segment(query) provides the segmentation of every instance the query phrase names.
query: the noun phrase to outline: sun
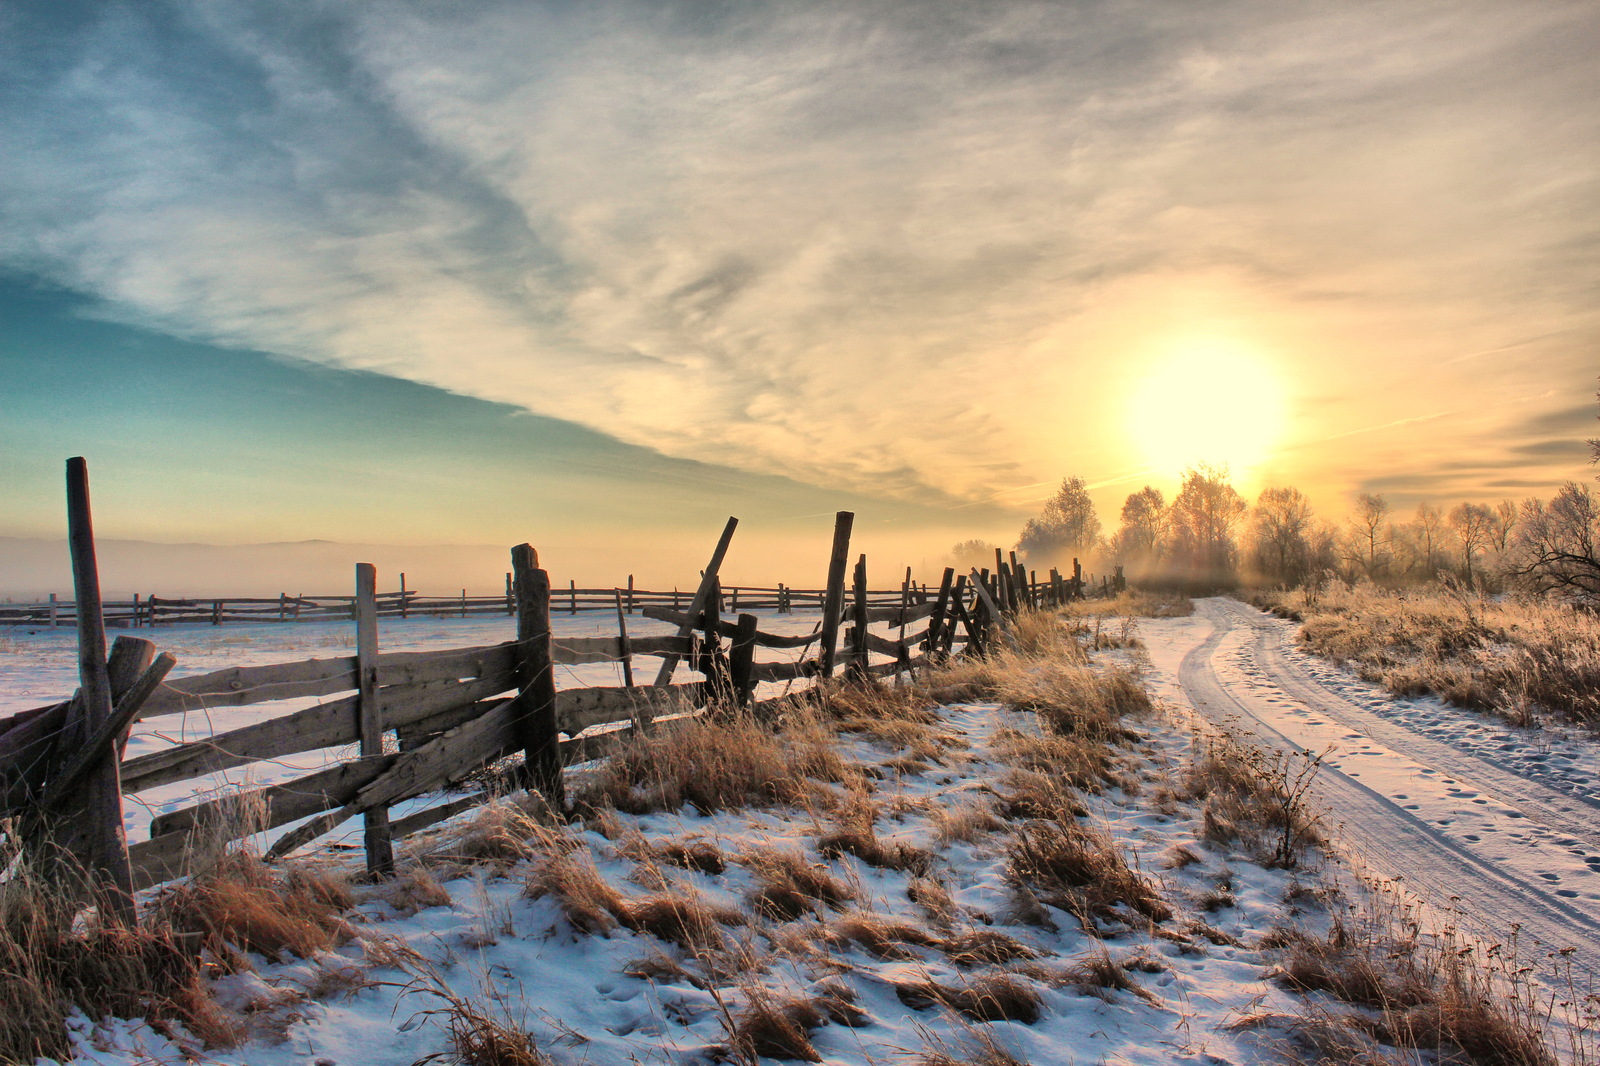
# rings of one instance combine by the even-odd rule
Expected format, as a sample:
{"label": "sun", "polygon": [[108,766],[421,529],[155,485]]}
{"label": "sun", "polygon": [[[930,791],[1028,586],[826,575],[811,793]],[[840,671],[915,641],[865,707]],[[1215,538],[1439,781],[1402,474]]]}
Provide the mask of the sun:
{"label": "sun", "polygon": [[1272,363],[1242,348],[1220,343],[1187,343],[1153,365],[1144,380],[1133,390],[1128,425],[1135,449],[1154,468],[1174,476],[1200,463],[1227,467],[1236,475],[1244,474],[1267,460],[1280,440],[1284,424],[1285,395]]}

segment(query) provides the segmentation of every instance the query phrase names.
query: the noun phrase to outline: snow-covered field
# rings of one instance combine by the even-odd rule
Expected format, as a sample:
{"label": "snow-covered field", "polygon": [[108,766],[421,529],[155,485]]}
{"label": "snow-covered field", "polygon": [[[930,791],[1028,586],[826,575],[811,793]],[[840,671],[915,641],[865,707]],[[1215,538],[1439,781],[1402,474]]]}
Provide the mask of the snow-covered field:
{"label": "snow-covered field", "polygon": [[[897,989],[915,982],[970,983],[978,972],[935,944],[904,946],[886,958],[838,937],[842,917],[824,911],[793,923],[756,919],[727,933],[748,951],[750,982],[775,994],[812,994],[844,984],[865,1024],[821,1026],[811,1037],[825,1063],[909,1062],[932,1047],[960,1054],[984,1037],[1025,1063],[1247,1063],[1280,1061],[1289,1029],[1241,1020],[1294,1016],[1304,1002],[1269,978],[1274,955],[1253,945],[1275,924],[1323,921],[1304,890],[1336,880],[1352,898],[1364,890],[1337,872],[1268,870],[1239,850],[1202,842],[1195,812],[1163,808],[1157,797],[1197,742],[1187,723],[1205,719],[1289,748],[1328,753],[1316,788],[1351,866],[1400,886],[1485,943],[1503,943],[1516,928],[1527,960],[1550,975],[1553,962],[1600,971],[1600,757],[1583,736],[1521,731],[1430,699],[1398,700],[1296,647],[1293,625],[1229,600],[1203,600],[1194,617],[1140,621],[1146,686],[1167,709],[1127,756],[1142,786],[1085,797],[1090,816],[1179,912],[1159,935],[1130,928],[1096,939],[1063,912],[1052,912],[1054,929],[1017,923],[999,848],[982,834],[968,842],[940,835],[950,811],[989,804],[1006,767],[994,738],[1004,729],[1037,730],[1036,720],[989,702],[951,705],[938,712],[957,755],[922,770],[889,767],[901,750],[850,735],[841,740],[845,756],[872,770],[881,838],[932,852],[931,878],[949,890],[956,908],[940,943],[980,929],[1004,932],[1039,957],[1023,978],[1041,999],[1038,1021],[978,1023],[909,1003]],[[448,1046],[439,1024],[417,1012],[439,1005],[424,983],[468,997],[532,1033],[558,1066],[618,1062],[688,1064],[716,1060],[742,999],[694,977],[639,966],[637,960],[682,954],[648,934],[618,928],[605,936],[576,934],[552,898],[525,899],[522,866],[502,876],[483,868],[445,884],[451,903],[408,913],[370,892],[357,915],[365,932],[404,946],[415,962],[405,971],[366,956],[362,940],[318,960],[268,962],[225,986],[238,1005],[256,1004],[263,1034],[236,1050],[205,1052],[205,1061],[246,1064],[411,1064]],[[774,847],[795,850],[854,889],[853,910],[929,926],[928,910],[911,899],[909,875],[816,850],[828,816],[821,810],[728,811],[705,817],[688,809],[620,818],[643,838],[709,840],[732,860],[721,875],[662,868],[672,883],[700,892],[714,904],[743,907],[753,875],[736,857]],[[190,674],[228,665],[350,653],[348,625],[165,630],[156,636]],[[0,635],[0,712],[43,703],[70,691],[75,667],[70,634]],[[140,1023],[79,1021],[80,1060],[114,1066],[181,1060],[181,1049]],[[384,650],[467,646],[509,638],[511,621],[414,620],[384,627]],[[576,834],[611,883],[639,895],[640,864],[589,825]],[[1105,952],[1137,987],[1119,992],[1071,976]],[[296,990],[319,983],[330,969],[362,974],[352,995],[307,1001]],[[556,617],[557,638],[612,633],[610,616]],[[217,719],[143,731],[144,751],[174,740],[178,729],[230,728],[245,719]],[[615,666],[572,668],[564,685],[620,684]],[[815,616],[764,616],[768,631],[810,632]],[[1173,869],[1175,848],[1190,849],[1200,861]],[[664,632],[665,625],[630,619],[633,633]]]}
{"label": "snow-covered field", "polygon": [[[354,655],[355,625],[346,621],[222,626],[186,625],[127,631],[127,635],[149,639],[178,659],[170,679],[202,674],[225,668]],[[0,628],[0,716],[62,700],[77,688],[76,634],[74,628]],[[234,789],[276,784],[355,757],[355,746],[310,751],[176,783],[129,796],[124,821],[130,842],[147,839],[151,820],[160,814]],[[125,756],[130,759],[313,706],[318,697],[151,717],[135,724]],[[503,616],[385,619],[380,624],[381,652],[439,650],[490,645],[515,638],[515,619]],[[554,613],[551,618],[553,640],[617,635],[614,613],[592,612]],[[624,682],[620,663],[556,667],[556,687],[619,686]],[[809,634],[818,626],[818,613],[782,614],[756,611],[762,631],[778,635]],[[676,633],[673,625],[636,615],[626,618],[631,637]],[[635,658],[636,683],[651,684],[661,661],[656,657]],[[438,801],[426,796],[392,808],[396,819]],[[808,652],[758,649],[758,661],[791,660]],[[359,838],[359,824],[330,837],[330,843],[347,844]],[[299,823],[289,823],[255,841],[263,847]],[[757,688],[758,699],[781,693],[784,686],[764,683]],[[698,676],[680,664],[676,678],[683,682]]]}

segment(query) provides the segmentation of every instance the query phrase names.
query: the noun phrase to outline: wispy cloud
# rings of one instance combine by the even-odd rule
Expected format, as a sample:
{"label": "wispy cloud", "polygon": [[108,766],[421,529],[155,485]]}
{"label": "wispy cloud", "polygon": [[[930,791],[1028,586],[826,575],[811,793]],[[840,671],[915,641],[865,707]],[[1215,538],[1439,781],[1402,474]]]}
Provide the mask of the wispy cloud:
{"label": "wispy cloud", "polygon": [[1076,471],[1109,485],[1132,464],[1115,449],[1037,431],[1087,400],[1034,385],[1118,354],[1053,341],[1125,281],[1222,272],[1290,315],[1322,316],[1333,303],[1390,337],[1387,346],[1350,355],[1349,376],[1382,379],[1428,329],[1461,331],[1474,351],[1545,331],[1574,338],[1543,367],[1475,360],[1440,386],[1458,398],[1512,379],[1587,374],[1600,199],[1595,184],[1598,76],[1585,45],[1600,29],[1593,4],[1405,3],[1309,8],[1250,0],[1222,3],[534,4],[150,2],[102,5],[80,25],[47,8],[13,14],[0,58],[14,86],[0,106],[0,264],[106,296],[131,317],[185,335],[404,377],[576,421],[674,455],[885,493],[975,499]]}

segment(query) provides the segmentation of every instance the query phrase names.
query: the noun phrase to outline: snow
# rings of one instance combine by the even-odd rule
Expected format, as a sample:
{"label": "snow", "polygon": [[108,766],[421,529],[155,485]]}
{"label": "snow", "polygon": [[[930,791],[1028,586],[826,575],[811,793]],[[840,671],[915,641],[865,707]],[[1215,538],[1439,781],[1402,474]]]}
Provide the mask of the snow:
{"label": "snow", "polygon": [[[1058,911],[1054,930],[1008,924],[1001,855],[992,840],[944,844],[936,837],[936,810],[987,795],[1005,769],[989,741],[999,728],[1036,729],[1033,719],[985,702],[941,708],[942,727],[972,757],[878,781],[879,836],[933,850],[938,875],[959,904],[958,927],[1002,929],[1064,967],[1107,949],[1116,960],[1143,955],[1157,972],[1132,972],[1151,997],[1039,984],[1044,1010],[1037,1024],[975,1024],[902,1004],[893,983],[918,977],[958,983],[965,974],[932,947],[891,960],[823,943],[823,916],[780,929],[765,920],[731,931],[767,968],[746,976],[767,988],[804,992],[830,976],[846,981],[871,1019],[864,1028],[827,1025],[812,1036],[825,1062],[856,1065],[901,1060],[932,1044],[962,1050],[982,1030],[1026,1063],[1247,1063],[1275,1061],[1277,1032],[1232,1024],[1265,1013],[1294,1013],[1300,1001],[1268,980],[1269,954],[1247,946],[1275,923],[1319,921],[1286,900],[1295,884],[1318,875],[1274,870],[1197,840],[1194,818],[1160,811],[1151,786],[1177,770],[1196,738],[1185,722],[1202,718],[1293,749],[1329,752],[1317,788],[1355,865],[1407,888],[1445,916],[1498,941],[1516,924],[1550,951],[1572,945],[1576,964],[1594,973],[1600,942],[1594,901],[1600,898],[1600,846],[1594,828],[1596,750],[1579,735],[1525,733],[1430,699],[1397,700],[1294,645],[1294,626],[1229,600],[1208,600],[1193,617],[1140,621],[1146,683],[1169,715],[1140,725],[1147,735],[1130,756],[1146,790],[1087,797],[1091,815],[1182,913],[1168,928],[1203,919],[1234,945],[1189,935],[1186,944],[1129,930],[1099,942]],[[725,1011],[743,1005],[736,986],[716,996],[686,979],[629,976],[630,962],[678,949],[624,928],[606,936],[576,934],[551,899],[523,899],[521,872],[480,872],[445,883],[452,903],[406,915],[373,895],[359,909],[363,939],[320,961],[258,962],[228,993],[261,1004],[315,981],[327,968],[358,968],[369,983],[350,994],[262,1010],[278,1028],[232,1051],[205,1051],[206,1061],[271,1066],[407,1065],[447,1047],[428,986],[451,990],[531,1031],[559,1066],[606,1062],[687,1063],[710,1061],[726,1038]],[[700,835],[732,855],[760,847],[794,847],[859,888],[862,908],[922,924],[927,919],[907,897],[907,874],[816,853],[825,815],[807,810],[728,811],[707,817],[687,810],[621,818],[651,839]],[[187,672],[349,650],[348,627],[305,625],[159,632]],[[12,639],[0,661],[0,710],[42,703],[71,689],[72,638],[49,632]],[[184,1048],[137,1021],[83,1019],[71,1021],[79,1061],[115,1066],[183,1061]],[[384,650],[491,643],[510,636],[508,620],[400,622],[384,627]],[[752,884],[745,868],[732,863],[722,876],[668,869],[670,879],[740,908]],[[635,864],[590,826],[578,834],[612,884],[634,894]],[[556,617],[557,637],[610,633],[608,616]],[[847,757],[878,766],[899,752],[846,736]],[[618,684],[614,666],[571,669],[567,684]],[[761,624],[768,631],[808,632],[815,616],[769,616]],[[1202,914],[1200,898],[1226,884],[1236,904]],[[1162,858],[1177,845],[1192,848],[1203,861],[1167,870]],[[242,721],[229,713],[196,725],[230,728]],[[629,619],[633,633],[663,632],[666,626]],[[394,967],[394,944],[414,959],[406,970]],[[171,742],[170,725],[140,743]]]}

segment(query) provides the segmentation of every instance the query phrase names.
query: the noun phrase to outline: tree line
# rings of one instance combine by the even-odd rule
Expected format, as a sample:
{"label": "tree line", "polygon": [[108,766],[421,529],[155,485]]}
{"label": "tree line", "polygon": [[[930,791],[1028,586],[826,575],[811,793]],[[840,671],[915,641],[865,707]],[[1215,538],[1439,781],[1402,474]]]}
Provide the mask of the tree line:
{"label": "tree line", "polygon": [[[1202,465],[1188,470],[1172,500],[1149,484],[1125,497],[1116,531],[1106,534],[1082,477],[1069,477],[1020,532],[1015,549],[1032,567],[1070,566],[1073,557],[1104,570],[1120,564],[1131,582],[1196,589],[1317,584],[1336,577],[1350,584],[1363,579],[1396,587],[1452,578],[1492,592],[1515,586],[1588,600],[1600,599],[1600,500],[1589,486],[1569,481],[1552,498],[1488,503],[1465,501],[1446,507],[1425,501],[1402,515],[1383,494],[1359,493],[1349,514],[1339,521],[1318,517],[1305,494],[1293,486],[1267,487],[1251,502],[1233,487],[1226,469]],[[975,540],[958,543],[951,551],[958,566],[992,564],[995,545]]]}

